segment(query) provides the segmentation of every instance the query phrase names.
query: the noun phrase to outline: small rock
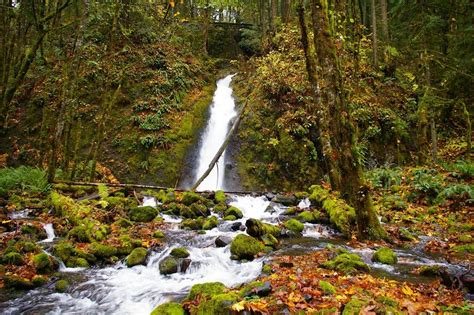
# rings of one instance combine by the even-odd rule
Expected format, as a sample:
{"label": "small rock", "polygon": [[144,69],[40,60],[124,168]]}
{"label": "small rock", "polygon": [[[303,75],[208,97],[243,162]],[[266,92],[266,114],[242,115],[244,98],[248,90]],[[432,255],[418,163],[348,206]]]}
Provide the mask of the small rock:
{"label": "small rock", "polygon": [[310,302],[313,298],[312,295],[309,294],[305,294],[303,297],[306,302]]}
{"label": "small rock", "polygon": [[216,238],[215,243],[216,247],[224,247],[231,243],[232,242],[232,238],[230,237],[221,235]]}
{"label": "small rock", "polygon": [[181,263],[180,270],[181,273],[185,273],[187,271],[191,264],[192,260],[188,258],[184,258],[186,259],[183,259]]}
{"label": "small rock", "polygon": [[161,274],[166,275],[176,273],[178,272],[178,261],[176,258],[169,256],[160,261],[159,265],[159,269]]}
{"label": "small rock", "polygon": [[263,283],[264,284],[253,289],[255,295],[259,295],[257,296],[262,297],[268,296],[271,292],[272,291],[271,284],[269,281],[267,281]]}
{"label": "small rock", "polygon": [[233,231],[245,230],[245,226],[240,222],[236,222],[232,224],[231,229]]}
{"label": "small rock", "polygon": [[281,194],[277,195],[270,201],[277,203],[279,203],[285,206],[296,206],[298,203],[298,199],[293,195],[279,195]]}

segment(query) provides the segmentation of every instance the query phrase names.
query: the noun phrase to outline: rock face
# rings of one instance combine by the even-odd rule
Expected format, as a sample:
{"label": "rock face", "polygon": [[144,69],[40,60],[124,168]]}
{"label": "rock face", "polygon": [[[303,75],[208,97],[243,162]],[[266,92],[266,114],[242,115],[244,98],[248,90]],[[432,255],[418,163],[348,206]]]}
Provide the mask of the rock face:
{"label": "rock face", "polygon": [[397,263],[397,257],[396,255],[391,249],[387,248],[379,248],[374,254],[372,258],[372,261],[377,262],[384,264],[392,265]]}
{"label": "rock face", "polygon": [[240,260],[244,259],[251,260],[255,257],[256,254],[265,250],[265,246],[256,239],[250,236],[242,234],[238,234],[234,239],[231,244],[231,253],[236,260]]}
{"label": "rock face", "polygon": [[230,237],[221,235],[216,238],[215,243],[216,247],[224,247],[231,243],[232,242],[232,238]]}
{"label": "rock face", "polygon": [[141,265],[145,264],[147,257],[148,253],[146,249],[144,248],[135,248],[126,259],[126,263],[128,267],[136,266],[137,265]]}
{"label": "rock face", "polygon": [[176,273],[178,272],[178,259],[177,259],[173,257],[169,256],[160,261],[159,265],[159,269],[161,274],[166,275]]}

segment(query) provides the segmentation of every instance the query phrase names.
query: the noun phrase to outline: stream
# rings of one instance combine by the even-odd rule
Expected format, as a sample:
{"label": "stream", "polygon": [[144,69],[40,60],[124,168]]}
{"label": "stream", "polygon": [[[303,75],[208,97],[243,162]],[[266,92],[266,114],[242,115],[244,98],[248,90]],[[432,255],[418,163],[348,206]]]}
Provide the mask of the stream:
{"label": "stream", "polygon": [[[244,230],[246,220],[250,218],[258,219],[271,224],[276,224],[286,219],[283,214],[287,207],[271,201],[271,196],[246,196],[228,195],[227,203],[242,210],[243,218],[233,221],[224,221],[220,217],[218,226],[204,234],[179,229],[180,218],[167,215],[162,216],[171,228],[164,230],[167,244],[159,250],[151,253],[145,266],[135,266],[129,269],[123,261],[106,268],[67,268],[61,263],[60,272],[66,273],[72,284],[67,293],[57,293],[54,289],[54,284],[34,289],[15,299],[0,303],[0,313],[5,314],[148,314],[158,305],[171,300],[183,299],[194,284],[215,281],[221,282],[230,287],[235,287],[253,280],[259,276],[264,262],[272,257],[267,256],[248,262],[239,262],[230,259],[230,245],[218,248],[215,244],[216,237],[223,236],[233,238]],[[396,250],[399,258],[398,264],[391,266],[374,263],[371,260],[374,248],[356,249],[348,247],[340,235],[329,227],[323,225],[306,223],[302,238],[283,239],[281,248],[269,255],[300,255],[325,248],[329,244],[341,246],[360,255],[371,267],[374,274],[385,277],[413,281],[420,281],[424,279],[411,274],[412,268],[424,265],[442,265],[453,271],[462,270],[462,266],[452,265],[441,259],[429,256],[422,252],[423,244],[428,239],[422,238],[418,247]],[[235,105],[230,84],[233,76],[228,76],[218,82],[211,109],[211,116],[201,143],[199,159],[196,163],[197,178],[205,171],[214,155],[224,140],[231,121],[236,115]],[[183,246],[189,249],[191,264],[187,271],[168,275],[160,275],[159,262],[170,253],[171,249]],[[199,186],[199,190],[224,189],[225,154],[209,177]],[[43,224],[47,238],[39,242],[47,253],[57,239],[52,224]],[[13,213],[11,219],[28,218],[28,210]],[[145,197],[142,205],[157,206],[157,201],[151,197]],[[307,199],[302,199],[298,206],[302,210],[311,206]]]}

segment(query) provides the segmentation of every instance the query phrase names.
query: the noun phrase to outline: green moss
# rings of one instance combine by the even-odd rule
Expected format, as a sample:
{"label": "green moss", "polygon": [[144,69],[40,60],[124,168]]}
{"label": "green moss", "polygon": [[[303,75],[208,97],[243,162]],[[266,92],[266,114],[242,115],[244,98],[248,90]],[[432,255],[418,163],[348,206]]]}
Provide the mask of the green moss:
{"label": "green moss", "polygon": [[201,216],[199,219],[186,219],[182,221],[180,225],[182,229],[194,230],[198,230],[202,229],[202,226],[204,222],[204,221]]}
{"label": "green moss", "polygon": [[210,297],[216,295],[223,294],[226,289],[225,285],[223,283],[217,282],[210,282],[206,283],[193,285],[187,297],[187,300],[194,300],[198,295],[205,297],[205,296]]}
{"label": "green moss", "polygon": [[250,235],[254,237],[260,238],[262,236],[266,234],[270,234],[276,237],[280,236],[281,232],[280,228],[271,224],[265,223],[259,220],[255,219],[249,219],[246,221],[247,233]]}
{"label": "green moss", "polygon": [[319,282],[319,286],[324,293],[330,295],[331,295],[337,292],[334,286],[330,283],[326,281],[320,280]]}
{"label": "green moss", "polygon": [[8,264],[15,265],[20,266],[18,265],[23,265],[24,261],[22,255],[16,252],[10,252],[2,256],[1,258],[1,262],[4,264]]}
{"label": "green moss", "polygon": [[36,255],[33,257],[33,263],[36,269],[39,273],[49,273],[53,272],[56,268],[55,264],[53,260],[50,256],[45,253],[41,253]]}
{"label": "green moss", "polygon": [[322,264],[322,267],[329,269],[334,270],[348,274],[352,274],[360,272],[368,272],[369,268],[367,264],[365,264],[359,256],[355,254],[343,253],[337,256],[333,259]]}
{"label": "green moss", "polygon": [[194,203],[192,204],[191,204],[190,208],[194,215],[195,216],[201,216],[205,217],[209,215],[210,213],[210,212],[206,206],[202,204],[198,203]]}
{"label": "green moss", "polygon": [[66,262],[72,256],[76,253],[75,249],[73,245],[67,242],[60,242],[62,243],[55,244],[53,248],[53,254],[57,257],[64,262]]}
{"label": "green moss", "polygon": [[385,296],[378,296],[375,300],[382,304],[386,306],[395,307],[395,308],[399,306],[399,303],[396,301]]}
{"label": "green moss", "polygon": [[261,239],[262,241],[265,246],[269,246],[273,248],[276,248],[278,244],[278,239],[273,236],[274,235],[268,234],[266,234],[261,237]]}
{"label": "green moss", "polygon": [[217,217],[215,216],[211,216],[211,217],[207,219],[204,223],[202,227],[205,230],[210,230],[216,227],[217,227],[218,223],[219,223]]}
{"label": "green moss", "polygon": [[130,267],[137,265],[144,264],[146,260],[148,253],[146,249],[141,247],[140,248],[136,248],[127,256],[126,260],[126,264],[129,268]]}
{"label": "green moss", "polygon": [[469,243],[473,242],[473,237],[471,235],[467,234],[462,234],[464,235],[459,236],[459,241],[465,243]]}
{"label": "green moss", "polygon": [[160,273],[164,275],[172,274],[177,272],[178,270],[178,261],[176,258],[169,256],[160,261],[159,266]]}
{"label": "green moss", "polygon": [[181,304],[173,302],[169,302],[161,305],[156,308],[152,311],[151,315],[184,315],[185,313],[184,309],[182,308]]}
{"label": "green moss", "polygon": [[224,203],[220,203],[216,205],[215,205],[213,209],[213,212],[223,215],[227,209],[229,207]]}
{"label": "green moss", "polygon": [[70,285],[68,281],[64,280],[58,280],[55,285],[55,290],[59,292],[63,293],[67,291]]}
{"label": "green moss", "polygon": [[34,252],[39,248],[35,243],[27,241],[20,241],[22,242],[18,242],[15,247],[18,248],[19,251],[23,253],[27,253]]}
{"label": "green moss", "polygon": [[30,239],[37,240],[43,239],[46,237],[46,233],[42,227],[32,224],[23,224],[20,229],[21,233],[28,236]]}
{"label": "green moss", "polygon": [[145,207],[139,207],[131,208],[128,213],[129,216],[132,221],[141,222],[149,222],[153,220],[158,214],[158,210],[153,207],[147,206]]}
{"label": "green moss", "polygon": [[213,295],[211,299],[202,301],[197,308],[197,315],[206,315],[210,314],[219,315],[226,315],[232,313],[231,306],[236,303],[239,298],[238,294],[232,293],[228,293],[222,294]]}
{"label": "green moss", "polygon": [[456,246],[452,249],[455,251],[459,253],[474,253],[474,243],[473,244],[469,244]]}
{"label": "green moss", "polygon": [[31,281],[25,278],[21,277],[17,275],[8,275],[8,274],[3,277],[4,285],[6,288],[21,289],[30,289],[34,286],[33,285]]}
{"label": "green moss", "polygon": [[116,255],[117,254],[117,250],[115,247],[98,243],[92,243],[88,248],[89,252],[99,259],[102,259],[109,258]]}
{"label": "green moss", "polygon": [[397,263],[397,257],[396,255],[391,249],[387,248],[379,248],[374,254],[372,257],[372,261],[377,262],[384,264],[392,265]]}
{"label": "green moss", "polygon": [[302,223],[295,219],[290,219],[284,223],[285,228],[295,233],[299,234],[304,230],[304,226]]}
{"label": "green moss", "polygon": [[42,286],[48,282],[48,278],[46,276],[36,275],[31,279],[31,281],[32,285],[36,287]]}
{"label": "green moss", "polygon": [[87,243],[91,242],[91,237],[88,232],[86,228],[82,226],[76,226],[70,230],[67,236],[68,239],[74,241]]}
{"label": "green moss", "polygon": [[232,215],[228,216],[227,216],[223,218],[223,220],[228,221],[234,221],[238,219],[234,216]]}
{"label": "green moss", "polygon": [[359,314],[362,309],[367,303],[366,301],[360,300],[356,298],[352,298],[344,307],[342,314],[343,315],[350,315]]}
{"label": "green moss", "polygon": [[188,206],[199,201],[203,201],[204,198],[203,198],[198,194],[194,192],[184,192],[182,196],[182,198],[181,202],[186,205]]}
{"label": "green moss", "polygon": [[304,211],[299,214],[298,215],[298,220],[302,222],[315,223],[316,223],[319,221],[321,214],[317,211]]}
{"label": "green moss", "polygon": [[156,238],[163,238],[165,237],[164,233],[160,230],[156,230],[153,234],[153,237]]}
{"label": "green moss", "polygon": [[268,274],[267,275],[272,273],[273,270],[272,265],[268,264],[264,264],[266,265],[263,265],[262,269],[262,273],[264,274]]}
{"label": "green moss", "polygon": [[170,255],[177,258],[186,258],[190,256],[189,252],[186,248],[182,247],[177,247],[179,248],[175,248],[171,251]]}
{"label": "green moss", "polygon": [[241,210],[233,206],[230,206],[225,212],[225,216],[229,216],[232,215],[239,219],[243,217]]}
{"label": "green moss", "polygon": [[287,208],[283,213],[283,215],[286,215],[291,216],[296,214],[297,212],[297,207],[289,207],[291,208]]}
{"label": "green moss", "polygon": [[[259,287],[264,285],[264,282],[260,281],[255,281],[251,282],[242,286],[242,287],[239,291],[239,296],[242,297],[248,296],[252,291],[254,288]],[[270,266],[268,265],[267,265],[265,266]],[[271,272],[271,267],[270,270]]]}
{"label": "green moss", "polygon": [[264,251],[264,245],[254,238],[250,236],[242,234],[238,234],[234,239],[231,244],[231,248],[230,249],[232,254],[239,260],[245,259],[252,260],[256,254]]}
{"label": "green moss", "polygon": [[412,241],[416,240],[416,238],[411,232],[404,228],[400,228],[399,230],[400,238],[401,240],[408,241]]}
{"label": "green moss", "polygon": [[123,228],[127,228],[133,226],[133,222],[130,221],[130,220],[123,218],[121,218],[114,222],[115,226],[116,225]]}
{"label": "green moss", "polygon": [[226,196],[224,192],[225,191],[219,190],[215,192],[214,200],[215,200],[217,204],[224,203],[225,205],[226,200]]}
{"label": "green moss", "polygon": [[81,268],[87,268],[90,266],[88,261],[86,259],[78,257],[74,257],[70,259],[67,262],[66,266],[72,268],[80,267]]}

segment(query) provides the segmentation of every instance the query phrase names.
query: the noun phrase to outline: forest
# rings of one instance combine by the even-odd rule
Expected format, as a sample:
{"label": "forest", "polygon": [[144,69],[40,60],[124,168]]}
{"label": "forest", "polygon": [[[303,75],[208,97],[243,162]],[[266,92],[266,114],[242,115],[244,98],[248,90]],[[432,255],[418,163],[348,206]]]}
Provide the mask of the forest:
{"label": "forest", "polygon": [[233,314],[472,314],[474,310],[474,178],[472,118],[474,111],[474,0],[0,0],[0,314],[123,314],[182,315]]}

